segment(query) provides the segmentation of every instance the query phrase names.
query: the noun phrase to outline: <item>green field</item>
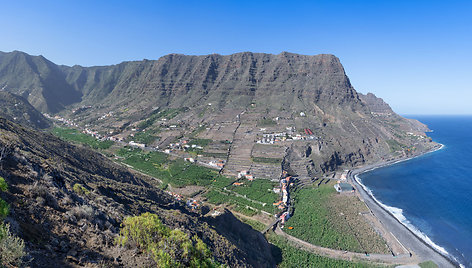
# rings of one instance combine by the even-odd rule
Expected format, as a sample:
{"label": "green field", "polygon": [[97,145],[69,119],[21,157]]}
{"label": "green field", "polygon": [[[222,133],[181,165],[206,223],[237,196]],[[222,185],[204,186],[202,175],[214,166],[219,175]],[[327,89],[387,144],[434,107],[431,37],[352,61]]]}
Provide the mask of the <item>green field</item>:
{"label": "green field", "polygon": [[277,235],[273,233],[269,233],[267,237],[270,243],[277,246],[272,249],[274,256],[278,262],[277,267],[281,268],[310,267],[332,267],[343,268],[341,267],[351,268],[364,267],[362,268],[371,267],[380,267],[365,263],[358,263],[347,261],[334,259],[322,256],[299,249],[293,246],[284,238]]}
{"label": "green field", "polygon": [[333,183],[323,184],[318,188],[304,188],[292,195],[295,202],[295,212],[292,218],[289,219],[286,225],[294,227],[292,230],[286,229],[287,233],[315,245],[341,250],[345,250],[363,253],[363,252],[388,253],[388,248],[381,238],[370,226],[363,217],[361,213],[368,211],[365,205],[354,195],[337,195],[333,187]]}
{"label": "green field", "polygon": [[178,115],[180,112],[184,112],[188,110],[187,106],[182,108],[171,108],[163,110],[156,110],[151,113],[147,119],[138,124],[138,128],[143,129],[145,129],[153,125],[155,121],[162,118],[171,119]]}
{"label": "green field", "polygon": [[269,212],[272,207],[266,206],[264,207],[260,204],[251,201],[241,197],[236,196],[233,194],[216,189],[211,189],[205,196],[210,203],[218,205],[222,204],[226,204],[232,206],[232,210],[233,209],[246,215],[251,216],[257,214],[262,210]]}
{"label": "green field", "polygon": [[52,131],[53,134],[65,140],[78,143],[85,144],[86,144],[95,149],[107,149],[111,147],[114,143],[113,141],[101,141],[97,139],[92,136],[82,133],[79,130],[70,128],[55,127]]}
{"label": "green field", "polygon": [[231,183],[231,179],[220,176],[216,171],[187,162],[182,159],[170,160],[166,154],[159,152],[145,152],[137,148],[126,147],[119,150],[116,154],[122,157],[122,162],[127,164],[140,171],[157,178],[175,187],[183,187],[189,185],[223,187]]}
{"label": "green field", "polygon": [[[245,180],[243,185],[237,186],[231,185],[228,189],[238,193],[245,196],[250,199],[259,201],[265,203],[272,208],[272,203],[276,202],[280,195],[274,193],[272,190],[278,183],[275,183],[268,180],[262,179],[257,179],[253,181],[247,181]],[[272,210],[267,211],[271,212]]]}
{"label": "green field", "polygon": [[143,132],[142,131],[134,133],[134,137],[129,136],[127,139],[127,141],[134,141],[138,143],[143,143],[141,144],[149,145],[161,138],[154,134],[157,132],[153,132],[148,130],[149,131]]}

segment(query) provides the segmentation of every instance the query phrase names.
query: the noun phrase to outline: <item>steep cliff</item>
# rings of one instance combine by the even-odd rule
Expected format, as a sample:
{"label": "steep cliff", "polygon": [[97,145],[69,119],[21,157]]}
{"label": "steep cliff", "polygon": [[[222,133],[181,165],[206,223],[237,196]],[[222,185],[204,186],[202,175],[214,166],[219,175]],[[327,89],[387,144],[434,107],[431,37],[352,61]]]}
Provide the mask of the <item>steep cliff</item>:
{"label": "steep cliff", "polygon": [[[261,122],[276,123],[265,131],[278,132],[293,127],[298,134],[303,134],[306,128],[313,132],[312,139],[305,142],[283,143],[284,147],[291,148],[289,155],[273,155],[277,158],[292,159],[292,168],[308,177],[338,169],[426,150],[433,145],[420,138],[428,128],[418,122],[405,119],[395,114],[387,104],[372,94],[364,95],[358,94],[352,86],[338,58],[332,55],[301,55],[284,52],[277,55],[247,52],[225,55],[190,56],[177,54],[166,55],[157,60],[132,61],[110,66],[87,67],[75,66],[57,66],[41,57],[34,57],[18,52],[0,54],[0,84],[6,90],[23,94],[37,108],[43,111],[61,111],[61,115],[71,118],[80,125],[92,127],[100,132],[118,134],[144,122],[166,139],[187,135],[201,125],[212,126],[223,124],[220,130],[236,133],[231,137],[242,136],[229,123],[239,120],[245,130],[254,134],[244,137],[239,141],[252,142],[262,134]],[[160,112],[174,114],[165,125],[157,119]],[[257,165],[251,162],[253,155],[245,155],[243,160],[245,167],[251,168]],[[248,148],[244,153],[257,153],[250,145],[238,146],[233,148]],[[169,136],[163,132],[170,126],[178,127]],[[241,167],[233,165],[234,172]],[[308,149],[312,151],[309,155],[305,153]],[[215,135],[205,135],[217,139]]]}

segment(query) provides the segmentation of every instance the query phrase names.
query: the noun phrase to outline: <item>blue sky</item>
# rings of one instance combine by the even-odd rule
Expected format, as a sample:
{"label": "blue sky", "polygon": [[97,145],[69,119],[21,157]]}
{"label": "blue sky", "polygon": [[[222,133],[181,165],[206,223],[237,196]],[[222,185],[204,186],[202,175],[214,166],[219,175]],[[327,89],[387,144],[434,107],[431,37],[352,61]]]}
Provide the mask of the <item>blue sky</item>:
{"label": "blue sky", "polygon": [[58,64],[91,66],[115,64],[125,60],[156,59],[168,53],[199,54],[221,53],[228,54],[244,51],[275,53],[286,51],[310,55],[328,53],[338,56],[357,91],[365,93],[372,92],[386,100],[400,114],[472,114],[472,87],[469,81],[472,75],[472,1],[462,1],[297,1],[96,1],[81,0],[73,1],[0,1],[0,51],[20,50],[34,55],[42,55]]}

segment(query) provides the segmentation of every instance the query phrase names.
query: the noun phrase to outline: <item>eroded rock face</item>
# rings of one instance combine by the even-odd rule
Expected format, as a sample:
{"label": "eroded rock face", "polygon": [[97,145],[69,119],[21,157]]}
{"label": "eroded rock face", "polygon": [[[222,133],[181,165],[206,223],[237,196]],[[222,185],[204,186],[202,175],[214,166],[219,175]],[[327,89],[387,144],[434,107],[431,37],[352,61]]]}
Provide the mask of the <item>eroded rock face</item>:
{"label": "eroded rock face", "polygon": [[133,248],[116,247],[114,240],[119,231],[120,224],[125,216],[138,215],[145,212],[157,213],[164,224],[172,228],[179,228],[190,235],[197,235],[207,244],[214,256],[219,262],[238,267],[273,267],[275,263],[270,254],[269,245],[258,233],[247,225],[240,222],[228,212],[215,219],[206,218],[199,213],[187,211],[184,206],[156,187],[156,182],[149,178],[134,174],[108,160],[103,156],[88,149],[74,146],[60,140],[51,135],[25,128],[0,118],[0,148],[10,148],[0,161],[0,176],[4,177],[9,186],[9,190],[0,194],[11,205],[11,214],[6,220],[11,223],[13,232],[25,240],[32,266],[37,267],[103,265],[127,267],[153,265],[152,259]]}
{"label": "eroded rock face", "polygon": [[[338,58],[327,54],[311,56],[283,52],[278,55],[246,52],[229,55],[218,55],[190,56],[175,54],[166,55],[157,60],[132,61],[110,66],[82,67],[57,66],[42,57],[34,57],[20,52],[0,53],[0,84],[4,90],[29,95],[28,100],[40,111],[59,111],[68,118],[72,118],[80,125],[88,125],[102,133],[118,133],[137,126],[137,122],[142,122],[153,116],[156,112],[177,109],[179,114],[160,125],[154,120],[148,124],[161,129],[175,126],[176,133],[164,134],[160,145],[165,147],[176,137],[188,135],[200,125],[211,126],[219,130],[210,139],[217,138],[217,133],[232,132],[237,124],[236,115],[245,130],[253,135],[242,136],[252,142],[261,134],[259,121],[277,119],[270,132],[281,132],[291,127],[299,134],[308,128],[314,133],[306,148],[305,141],[279,145],[298,153],[297,159],[290,155],[285,159],[292,160],[291,167],[295,173],[310,175],[320,174],[365,163],[378,161],[428,149],[430,145],[419,138],[428,127],[414,120],[407,120],[399,116],[381,99],[372,94],[365,95],[357,93],[350,83]],[[261,164],[255,165],[251,160],[252,155],[234,156],[240,166],[243,159],[244,168],[256,171],[271,170],[270,176],[276,176],[279,167]],[[235,148],[246,148],[240,152],[254,152],[253,147],[241,141]],[[286,157],[281,149],[281,154],[271,154],[272,158],[281,159]],[[236,171],[242,168],[229,162],[228,167]],[[227,136],[222,141],[235,137]],[[20,74],[24,79],[18,80]]]}

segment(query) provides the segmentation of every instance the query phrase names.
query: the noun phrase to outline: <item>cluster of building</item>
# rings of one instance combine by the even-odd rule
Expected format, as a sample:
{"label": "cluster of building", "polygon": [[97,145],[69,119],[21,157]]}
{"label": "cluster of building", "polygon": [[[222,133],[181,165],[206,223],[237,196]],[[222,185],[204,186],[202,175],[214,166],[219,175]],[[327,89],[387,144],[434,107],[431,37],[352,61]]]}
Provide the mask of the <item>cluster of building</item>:
{"label": "cluster of building", "polygon": [[225,160],[218,159],[220,160],[211,161],[210,160],[209,165],[213,167],[220,168],[220,169],[224,167],[225,163]]}
{"label": "cluster of building", "polygon": [[99,118],[98,119],[98,120],[102,120],[108,117],[109,117],[113,116],[113,112],[109,112],[103,115]]}
{"label": "cluster of building", "polygon": [[198,200],[190,199],[188,200],[187,200],[186,204],[188,208],[192,209],[190,210],[195,210],[199,208],[200,206],[200,204],[196,201]]}
{"label": "cluster of building", "polygon": [[[318,139],[313,133],[310,129],[306,128],[305,130],[304,128],[305,135],[299,134],[295,134],[295,128],[293,127],[287,127],[287,132],[271,133],[265,133],[263,134],[261,139],[256,141],[257,143],[262,144],[274,144],[277,142],[289,140],[314,140]],[[261,128],[261,131],[265,131],[265,128]]]}
{"label": "cluster of building", "polygon": [[166,191],[166,193],[172,196],[175,200],[180,201],[184,200],[184,197],[181,195],[170,191]]}
{"label": "cluster of building", "polygon": [[413,132],[407,132],[407,135],[422,139],[426,138],[424,135],[412,133]]}
{"label": "cluster of building", "polygon": [[[194,210],[200,207],[201,205],[197,200],[191,199],[189,199],[185,201],[186,205],[186,206],[192,210]],[[181,195],[170,191],[166,191],[166,193],[173,197],[176,201],[184,201],[185,199],[185,197]]]}
{"label": "cluster of building", "polygon": [[146,145],[141,143],[138,143],[134,141],[130,141],[128,144],[133,147],[135,147],[142,148],[142,149],[146,148]]}
{"label": "cluster of building", "polygon": [[78,127],[78,125],[74,122],[72,120],[61,117],[57,115],[53,117],[50,115],[46,113],[42,114],[47,118],[49,119],[58,121],[69,126],[76,127]]}
{"label": "cluster of building", "polygon": [[344,170],[344,172],[343,172],[338,180],[338,183],[334,185],[335,190],[339,193],[353,193],[355,190],[353,186],[349,183],[348,184],[347,180],[350,170]]}
{"label": "cluster of building", "polygon": [[280,201],[273,203],[273,205],[279,207],[277,208],[283,211],[275,216],[280,220],[282,229],[285,223],[290,217],[290,212],[289,208],[290,202],[289,197],[289,187],[293,185],[293,180],[291,176],[287,176],[287,173],[284,171],[283,175],[280,181],[280,187],[278,188],[274,188],[273,191],[282,195],[282,199]]}

